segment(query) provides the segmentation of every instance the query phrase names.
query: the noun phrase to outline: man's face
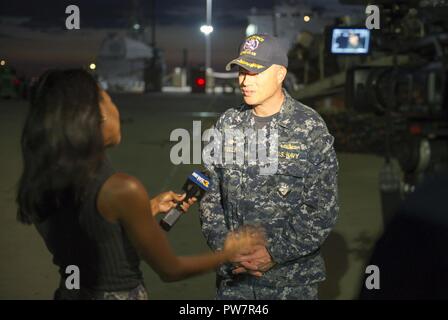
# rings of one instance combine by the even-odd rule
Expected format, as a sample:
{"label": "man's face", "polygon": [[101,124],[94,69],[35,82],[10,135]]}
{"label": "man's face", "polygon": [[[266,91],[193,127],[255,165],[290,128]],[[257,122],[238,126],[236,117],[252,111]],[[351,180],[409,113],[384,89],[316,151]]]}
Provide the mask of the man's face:
{"label": "man's face", "polygon": [[349,38],[349,42],[351,46],[356,47],[358,46],[360,41],[359,40],[359,36],[355,34],[350,34]]}
{"label": "man's face", "polygon": [[262,72],[257,74],[240,67],[239,74],[239,83],[243,98],[246,104],[254,106],[261,104],[274,95],[275,91],[281,90],[282,83],[286,75],[286,68],[278,65],[273,65]]}

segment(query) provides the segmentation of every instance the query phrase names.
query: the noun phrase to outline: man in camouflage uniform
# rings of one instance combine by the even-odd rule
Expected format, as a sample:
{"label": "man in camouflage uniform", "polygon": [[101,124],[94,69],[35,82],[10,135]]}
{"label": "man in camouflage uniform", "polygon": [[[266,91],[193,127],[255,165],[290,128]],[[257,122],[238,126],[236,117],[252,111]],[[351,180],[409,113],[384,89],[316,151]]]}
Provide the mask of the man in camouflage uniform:
{"label": "man in camouflage uniform", "polygon": [[260,163],[245,161],[241,164],[215,162],[206,164],[211,176],[211,187],[200,203],[202,232],[212,250],[221,250],[227,232],[247,226],[261,226],[264,230],[266,244],[255,247],[254,251],[240,256],[232,263],[221,266],[217,272],[217,299],[317,299],[318,284],[325,279],[325,265],[320,253],[320,248],[335,224],[338,213],[337,180],[338,163],[333,146],[333,139],[321,117],[312,109],[293,99],[281,86],[286,75],[287,57],[277,38],[267,35],[254,35],[247,38],[240,48],[240,56],[229,63],[227,69],[234,65],[239,66],[239,81],[245,103],[238,107],[227,110],[218,120],[214,128],[221,132],[233,129],[244,130],[257,129],[276,133],[278,138],[277,151],[278,160],[276,170],[273,174],[261,174]]}

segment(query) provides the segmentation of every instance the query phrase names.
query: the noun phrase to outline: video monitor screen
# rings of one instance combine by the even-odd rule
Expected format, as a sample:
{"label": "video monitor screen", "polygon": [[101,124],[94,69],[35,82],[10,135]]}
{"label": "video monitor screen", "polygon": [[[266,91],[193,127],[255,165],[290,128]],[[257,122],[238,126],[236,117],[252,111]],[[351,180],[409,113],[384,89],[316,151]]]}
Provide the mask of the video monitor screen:
{"label": "video monitor screen", "polygon": [[360,55],[369,53],[370,45],[370,30],[363,28],[335,28],[332,30],[331,45],[331,53],[336,54],[349,54]]}

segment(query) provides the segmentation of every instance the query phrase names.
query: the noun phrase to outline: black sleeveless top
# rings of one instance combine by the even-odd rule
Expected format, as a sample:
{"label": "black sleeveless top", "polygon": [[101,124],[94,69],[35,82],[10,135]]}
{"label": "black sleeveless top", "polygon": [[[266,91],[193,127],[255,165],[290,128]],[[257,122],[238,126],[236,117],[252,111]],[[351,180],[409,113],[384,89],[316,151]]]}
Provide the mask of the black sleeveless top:
{"label": "black sleeveless top", "polygon": [[132,289],[143,283],[142,273],[139,268],[140,258],[126,235],[125,231],[119,223],[109,223],[97,210],[97,197],[100,189],[107,179],[115,173],[108,160],[105,160],[94,178],[86,188],[86,195],[80,209],[76,212],[69,210],[52,215],[43,222],[35,223],[37,229],[43,238],[48,248],[53,255],[53,262],[58,266],[61,277],[61,285],[64,286],[66,277],[72,273],[65,274],[67,266],[74,265],[79,268],[81,288],[91,291],[122,291]]}

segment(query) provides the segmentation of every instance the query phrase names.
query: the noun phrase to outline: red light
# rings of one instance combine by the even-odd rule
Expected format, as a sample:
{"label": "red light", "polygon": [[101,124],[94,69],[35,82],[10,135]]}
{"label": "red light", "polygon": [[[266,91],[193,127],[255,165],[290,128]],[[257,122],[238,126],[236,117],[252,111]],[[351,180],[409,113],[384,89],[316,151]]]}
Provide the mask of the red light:
{"label": "red light", "polygon": [[197,78],[196,81],[195,81],[197,85],[203,87],[201,86],[205,86],[205,79],[203,78]]}
{"label": "red light", "polygon": [[420,135],[422,133],[422,129],[420,125],[416,124],[414,124],[410,126],[409,130],[412,135]]}

